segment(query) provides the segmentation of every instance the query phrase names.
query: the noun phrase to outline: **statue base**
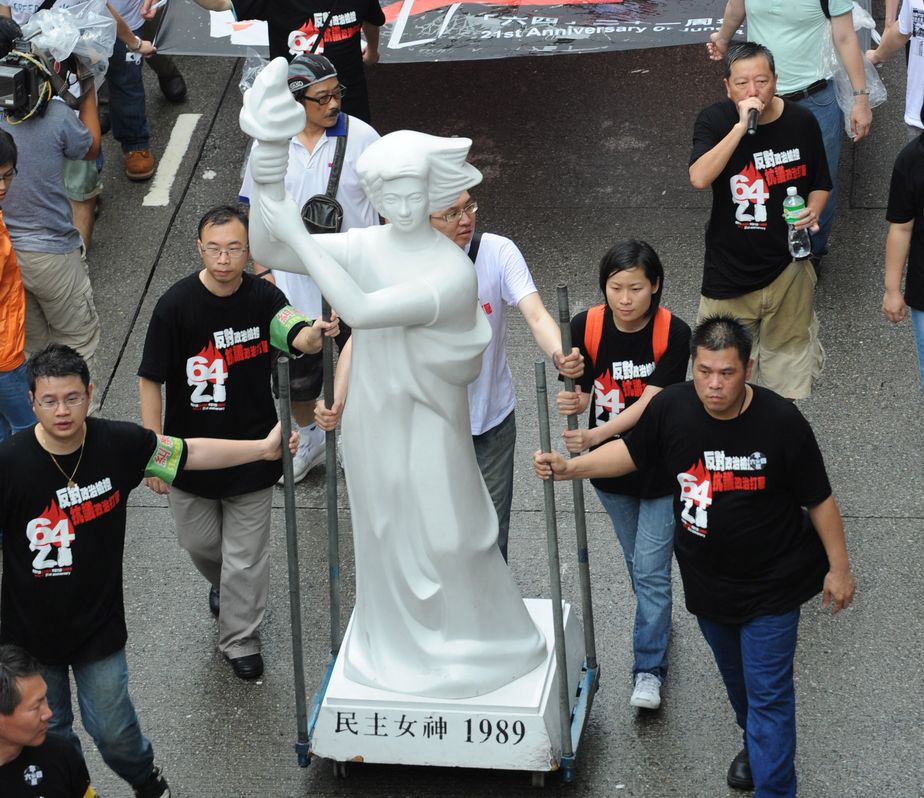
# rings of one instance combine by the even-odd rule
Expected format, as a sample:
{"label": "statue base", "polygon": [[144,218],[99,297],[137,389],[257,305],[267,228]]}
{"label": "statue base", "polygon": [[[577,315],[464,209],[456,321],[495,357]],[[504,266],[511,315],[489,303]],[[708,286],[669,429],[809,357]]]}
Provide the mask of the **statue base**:
{"label": "statue base", "polygon": [[[439,699],[381,690],[353,682],[344,676],[342,659],[335,660],[323,696],[317,696],[309,729],[311,755],[346,762],[469,767],[544,772],[558,770],[562,752],[558,681],[554,644],[552,605],[550,600],[525,599],[526,607],[548,643],[545,661],[529,673],[490,693],[466,699]],[[584,641],[581,626],[568,603],[564,605],[565,641],[571,711],[577,701],[584,662]],[[344,638],[346,644],[352,631],[352,619]]]}

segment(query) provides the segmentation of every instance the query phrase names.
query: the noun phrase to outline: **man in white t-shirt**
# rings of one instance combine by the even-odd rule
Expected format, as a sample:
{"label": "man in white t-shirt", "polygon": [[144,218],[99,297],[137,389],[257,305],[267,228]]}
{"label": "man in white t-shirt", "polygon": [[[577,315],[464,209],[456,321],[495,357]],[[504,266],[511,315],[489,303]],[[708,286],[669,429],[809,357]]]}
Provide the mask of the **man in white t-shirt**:
{"label": "man in white t-shirt", "polygon": [[583,371],[583,359],[576,347],[567,357],[563,357],[560,328],[546,309],[536,288],[524,258],[514,241],[491,233],[475,234],[475,217],[478,205],[465,190],[452,206],[431,215],[431,225],[466,250],[473,261],[477,275],[479,301],[491,326],[492,338],[483,354],[481,374],[468,387],[471,428],[479,467],[496,509],[499,523],[498,545],[506,561],[512,498],[516,430],[515,421],[515,395],[506,352],[507,323],[504,305],[515,306],[521,312],[538,346],[565,376],[578,377]]}
{"label": "man in white t-shirt", "polygon": [[920,135],[924,126],[924,114],[921,109],[924,104],[924,0],[903,0],[898,14],[897,25],[891,25],[887,27],[877,48],[866,51],[866,58],[876,66],[882,65],[892,54],[911,42],[908,52],[905,109],[904,115],[909,141]]}
{"label": "man in white t-shirt", "polygon": [[[342,231],[379,224],[379,217],[363,190],[356,169],[356,162],[363,151],[380,136],[364,121],[341,112],[341,99],[345,91],[330,60],[320,55],[297,56],[289,65],[288,85],[291,92],[302,104],[306,113],[306,125],[302,132],[291,139],[285,187],[300,208],[310,197],[326,193],[338,143],[345,136],[346,144],[336,198],[343,210]],[[313,468],[325,460],[325,435],[315,424],[314,409],[322,384],[322,358],[320,354],[303,356],[290,365],[290,385],[293,415],[299,429],[299,448],[293,462],[294,478],[297,483]],[[307,275],[278,271],[271,276],[293,306],[310,318],[320,318],[322,311],[321,293],[314,281]],[[240,192],[240,202],[248,204],[253,185],[248,162]],[[344,345],[349,335],[348,327],[343,329],[337,344]],[[255,273],[268,275],[267,270],[255,263]]]}
{"label": "man in white t-shirt", "polygon": [[[431,225],[463,248],[473,261],[477,275],[479,302],[491,326],[492,338],[483,354],[481,373],[468,387],[471,428],[477,461],[498,516],[498,545],[506,561],[512,500],[516,432],[515,417],[516,399],[506,352],[507,327],[505,305],[515,306],[522,314],[536,342],[564,376],[578,378],[583,372],[583,358],[576,347],[563,357],[560,328],[546,309],[536,288],[522,253],[510,239],[494,234],[475,234],[475,216],[479,206],[465,190],[451,206],[430,215]],[[318,426],[325,430],[336,428],[346,400],[351,348],[349,344],[343,350],[338,364],[333,407],[328,410],[320,399],[315,408]]]}

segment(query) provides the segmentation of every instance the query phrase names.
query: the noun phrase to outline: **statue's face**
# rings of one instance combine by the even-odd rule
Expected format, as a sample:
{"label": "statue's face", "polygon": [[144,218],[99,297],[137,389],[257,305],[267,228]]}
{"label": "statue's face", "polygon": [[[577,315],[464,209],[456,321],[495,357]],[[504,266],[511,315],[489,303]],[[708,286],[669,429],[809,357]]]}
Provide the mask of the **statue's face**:
{"label": "statue's face", "polygon": [[427,182],[422,178],[409,176],[390,179],[383,183],[381,191],[381,212],[395,228],[404,232],[412,232],[424,227],[429,227]]}

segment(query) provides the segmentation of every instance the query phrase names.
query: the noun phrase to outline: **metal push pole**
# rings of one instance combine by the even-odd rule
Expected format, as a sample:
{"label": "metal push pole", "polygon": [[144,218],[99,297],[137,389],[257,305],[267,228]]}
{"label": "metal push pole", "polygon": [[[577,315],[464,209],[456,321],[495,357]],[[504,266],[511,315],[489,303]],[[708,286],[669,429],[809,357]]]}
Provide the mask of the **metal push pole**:
{"label": "metal push pole", "polygon": [[[337,656],[341,643],[340,620],[341,603],[340,588],[339,521],[338,516],[336,430],[325,432],[326,454],[326,493],[328,541],[330,629],[331,654]],[[333,339],[325,335],[322,345],[323,383],[323,396],[325,404],[329,409],[334,403],[334,386]],[[322,317],[324,321],[330,321],[331,309],[326,300],[322,298]]]}
{"label": "metal push pole", "polygon": [[309,754],[303,649],[297,536],[292,455],[289,449],[289,441],[291,434],[289,361],[288,357],[280,357],[278,361],[279,405],[279,417],[282,429],[282,461],[284,481],[284,497],[290,610],[296,707],[297,739],[295,746],[299,767],[307,767],[310,762]]}
{"label": "metal push pole", "polygon": [[[577,556],[584,628],[586,665],[589,670],[597,667],[594,622],[591,593],[585,507],[582,480],[572,480]],[[559,317],[563,355],[571,352],[572,347],[568,290],[566,285],[560,283],[557,288]],[[578,428],[577,414],[572,414],[567,417],[567,428],[572,431]],[[574,391],[574,379],[566,377],[564,381],[566,391]],[[572,459],[577,455],[571,454]]]}
{"label": "metal push pole", "polygon": [[[558,679],[562,749],[562,765],[567,767],[574,758],[571,733],[569,684],[564,634],[560,565],[554,487],[554,481],[551,477],[543,482],[547,537],[547,544],[552,604],[556,666]],[[544,361],[536,361],[535,366],[535,375],[539,422],[540,446],[543,453],[551,452],[551,443],[545,365]]]}

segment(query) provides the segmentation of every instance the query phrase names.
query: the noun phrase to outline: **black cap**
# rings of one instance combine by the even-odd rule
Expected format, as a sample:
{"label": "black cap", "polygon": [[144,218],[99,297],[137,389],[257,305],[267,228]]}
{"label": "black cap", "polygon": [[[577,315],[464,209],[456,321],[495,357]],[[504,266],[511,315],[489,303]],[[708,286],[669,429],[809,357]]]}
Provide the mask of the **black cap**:
{"label": "black cap", "polygon": [[290,92],[298,99],[308,87],[326,79],[337,76],[336,69],[329,59],[321,55],[311,54],[296,56],[288,67],[288,74],[287,81]]}

